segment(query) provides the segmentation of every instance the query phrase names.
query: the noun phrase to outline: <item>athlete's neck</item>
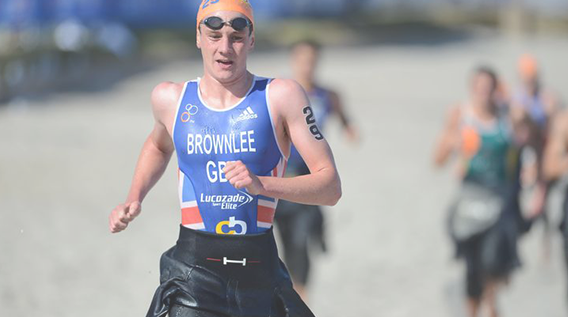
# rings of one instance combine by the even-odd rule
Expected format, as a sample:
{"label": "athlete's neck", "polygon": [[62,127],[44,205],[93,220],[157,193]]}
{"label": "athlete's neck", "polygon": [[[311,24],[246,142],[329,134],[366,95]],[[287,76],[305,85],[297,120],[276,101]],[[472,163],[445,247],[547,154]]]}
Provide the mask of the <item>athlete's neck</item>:
{"label": "athlete's neck", "polygon": [[202,98],[212,107],[219,109],[224,109],[232,106],[241,99],[245,97],[249,90],[252,84],[254,76],[250,72],[246,71],[242,75],[229,82],[221,82],[206,73],[201,80],[199,84],[199,88]]}

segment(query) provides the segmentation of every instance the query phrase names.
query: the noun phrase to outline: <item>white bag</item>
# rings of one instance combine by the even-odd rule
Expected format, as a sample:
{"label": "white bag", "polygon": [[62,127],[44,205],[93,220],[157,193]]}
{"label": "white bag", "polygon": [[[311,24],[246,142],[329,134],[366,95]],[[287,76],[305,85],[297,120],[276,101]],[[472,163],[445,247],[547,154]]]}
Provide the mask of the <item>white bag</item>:
{"label": "white bag", "polygon": [[479,185],[468,183],[464,183],[461,188],[456,201],[452,206],[450,211],[449,226],[450,233],[455,240],[460,241],[464,241],[474,236],[482,233],[488,230],[498,222],[503,208],[504,202],[501,195]]}

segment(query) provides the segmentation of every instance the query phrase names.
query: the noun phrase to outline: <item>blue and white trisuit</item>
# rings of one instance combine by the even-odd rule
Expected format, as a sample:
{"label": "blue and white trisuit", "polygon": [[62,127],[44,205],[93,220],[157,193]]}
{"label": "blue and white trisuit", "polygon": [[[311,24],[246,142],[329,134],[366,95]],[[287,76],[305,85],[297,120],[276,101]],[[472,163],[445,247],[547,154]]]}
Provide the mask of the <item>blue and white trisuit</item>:
{"label": "blue and white trisuit", "polygon": [[314,316],[293,289],[287,269],[279,259],[272,228],[277,199],[253,195],[244,190],[237,190],[228,182],[222,170],[229,161],[241,160],[255,175],[280,177],[284,175],[287,159],[282,153],[276,138],[268,100],[268,90],[272,79],[255,77],[250,89],[244,98],[230,108],[219,110],[209,107],[200,95],[199,80],[187,82],[181,95],[173,129],[173,138],[179,166],[179,196],[182,214],[179,238],[176,245],[162,255],[160,266],[161,270],[160,286],[157,290],[147,316],[161,317],[167,314],[183,317],[208,316],[274,317],[287,316],[307,317]]}

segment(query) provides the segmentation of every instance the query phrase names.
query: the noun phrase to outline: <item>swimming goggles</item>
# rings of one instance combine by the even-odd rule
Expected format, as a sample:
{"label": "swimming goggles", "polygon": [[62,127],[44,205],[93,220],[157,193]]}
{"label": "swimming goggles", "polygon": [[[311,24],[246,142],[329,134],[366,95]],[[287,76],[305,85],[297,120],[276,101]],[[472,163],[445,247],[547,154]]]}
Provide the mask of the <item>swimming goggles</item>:
{"label": "swimming goggles", "polygon": [[235,30],[240,32],[253,24],[247,19],[242,17],[238,17],[230,21],[224,21],[220,18],[215,16],[211,16],[204,19],[202,22],[204,24],[209,28],[213,30],[218,30],[222,29],[225,25],[229,25]]}

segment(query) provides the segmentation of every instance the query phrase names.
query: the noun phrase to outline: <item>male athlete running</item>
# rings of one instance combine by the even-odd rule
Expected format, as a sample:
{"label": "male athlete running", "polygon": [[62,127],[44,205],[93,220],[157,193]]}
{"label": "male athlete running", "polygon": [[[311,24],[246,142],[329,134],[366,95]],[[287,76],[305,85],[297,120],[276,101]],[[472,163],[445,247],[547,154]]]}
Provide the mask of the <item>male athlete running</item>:
{"label": "male athlete running", "polygon": [[[284,251],[284,260],[293,280],[294,287],[303,300],[307,299],[306,287],[309,281],[310,271],[311,241],[320,246],[322,250],[326,250],[324,227],[324,214],[319,206],[302,204],[283,200],[279,202],[275,218],[275,223],[279,233]],[[338,117],[346,134],[352,142],[358,142],[358,133],[346,115],[341,99],[336,92],[321,86],[316,79],[316,71],[320,57],[320,45],[314,41],[304,40],[294,44],[291,53],[291,64],[294,78],[303,88],[307,93],[312,106],[318,127],[323,131],[325,123],[333,116]],[[293,177],[311,173],[294,147],[292,148],[287,170],[286,177]]]}
{"label": "male athlete running", "polygon": [[[317,127],[307,96],[299,84],[290,80],[259,78],[247,71],[247,57],[255,43],[252,8],[247,0],[204,0],[200,6],[197,18],[197,47],[201,49],[204,67],[203,78],[184,83],[162,82],[151,92],[155,125],[142,149],[128,196],[124,204],[118,205],[110,214],[110,231],[121,232],[140,214],[142,200],[164,172],[172,154],[176,152],[179,164],[179,194],[182,212],[182,221],[178,243],[161,257],[161,286],[156,291],[147,316],[245,316],[314,316],[292,288],[288,273],[278,258],[272,231],[272,223],[278,198],[306,204],[334,205],[341,196],[341,185],[330,148]],[[292,178],[282,178],[292,142],[309,167],[311,174]]]}

